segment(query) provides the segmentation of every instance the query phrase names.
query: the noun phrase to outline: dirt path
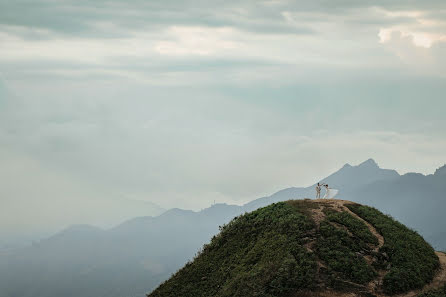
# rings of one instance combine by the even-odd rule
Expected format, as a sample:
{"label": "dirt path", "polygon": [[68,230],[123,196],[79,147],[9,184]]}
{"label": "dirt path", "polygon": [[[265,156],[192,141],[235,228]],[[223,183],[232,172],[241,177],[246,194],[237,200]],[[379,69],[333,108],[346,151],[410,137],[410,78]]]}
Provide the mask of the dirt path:
{"label": "dirt path", "polygon": [[437,275],[431,283],[432,284],[427,285],[428,290],[429,289],[431,288],[440,286],[445,284],[446,282],[446,254],[442,252],[436,252],[436,253],[440,260],[440,266],[441,264],[440,270]]}
{"label": "dirt path", "polygon": [[375,248],[374,251],[378,252],[378,251],[384,244],[384,239],[382,235],[378,233],[376,229],[369,223],[350,210],[349,208],[344,205],[347,204],[352,204],[352,202],[351,201],[332,199],[319,199],[313,201],[321,203],[331,207],[334,209],[339,211],[343,211],[347,212],[354,217],[361,221],[367,226],[370,231],[378,240],[378,244]]}
{"label": "dirt path", "polygon": [[[348,204],[352,204],[352,202],[343,200],[331,199],[327,200],[325,199],[317,200],[317,201],[330,207],[338,211],[342,212],[346,212],[364,223],[372,234],[378,239],[378,245],[375,246],[373,250],[375,252],[379,252],[380,248],[384,245],[384,239],[382,235],[378,233],[376,229],[372,225],[352,211],[345,205]],[[368,290],[374,294],[378,296],[380,295],[380,288],[382,284],[383,279],[387,272],[383,270],[384,271],[378,271],[378,276],[367,285]],[[374,260],[369,256],[364,257],[370,266]]]}
{"label": "dirt path", "polygon": [[[338,211],[345,211],[366,224],[371,233],[378,239],[378,244],[374,249],[377,253],[384,244],[384,239],[382,235],[378,233],[376,229],[369,223],[357,215],[348,208],[345,204],[352,204],[351,201],[332,199],[320,199],[312,201],[317,202],[327,207],[330,207]],[[434,288],[438,288],[446,284],[446,254],[441,252],[435,252],[439,258],[441,266],[433,280],[422,289],[409,292],[404,294],[394,295],[394,297],[414,297],[420,293]],[[368,285],[368,290],[378,297],[387,297],[377,289],[381,286],[383,277],[384,277],[385,273],[384,271],[379,271],[379,276]],[[313,217],[319,226],[320,221],[325,217],[322,211],[323,207],[313,210]],[[319,293],[319,296],[338,296],[346,297],[355,296],[350,293],[348,294],[336,293],[327,291],[327,295]]]}
{"label": "dirt path", "polygon": [[320,224],[325,218],[325,214],[323,212],[324,206],[319,207],[321,208],[316,208],[311,210],[312,218],[315,223],[317,227],[318,230],[320,226]]}

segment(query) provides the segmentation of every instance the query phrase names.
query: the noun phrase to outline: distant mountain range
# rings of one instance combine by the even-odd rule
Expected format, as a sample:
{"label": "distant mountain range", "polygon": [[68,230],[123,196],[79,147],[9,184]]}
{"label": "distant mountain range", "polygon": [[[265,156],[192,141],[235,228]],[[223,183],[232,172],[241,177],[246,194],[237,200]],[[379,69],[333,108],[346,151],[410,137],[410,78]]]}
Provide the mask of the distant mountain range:
{"label": "distant mountain range", "polygon": [[[47,297],[59,296],[86,297],[144,296],[193,257],[210,238],[218,232],[220,226],[228,222],[234,217],[278,201],[310,197],[315,195],[314,185],[306,188],[290,188],[282,190],[270,196],[259,198],[242,206],[218,204],[198,212],[179,209],[171,209],[156,217],[140,217],[125,222],[114,228],[106,230],[84,225],[74,226],[29,247],[0,255],[0,297],[22,296]],[[402,175],[393,170],[381,169],[374,160],[370,159],[356,166],[347,165],[321,181],[339,190],[339,198],[377,207],[412,228],[418,231],[437,249],[446,250],[446,221],[443,216],[446,209],[446,166],[439,168],[434,174],[428,175],[413,173]]]}

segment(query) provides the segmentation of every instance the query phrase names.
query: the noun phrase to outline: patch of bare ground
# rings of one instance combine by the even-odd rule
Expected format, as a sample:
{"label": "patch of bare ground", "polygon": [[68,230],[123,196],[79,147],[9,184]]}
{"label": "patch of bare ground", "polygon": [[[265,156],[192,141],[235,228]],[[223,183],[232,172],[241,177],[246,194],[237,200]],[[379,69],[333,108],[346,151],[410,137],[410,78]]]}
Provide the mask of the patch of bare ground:
{"label": "patch of bare ground", "polygon": [[311,213],[312,218],[315,223],[317,227],[318,230],[320,226],[320,224],[325,218],[325,215],[323,211],[324,209],[324,207],[322,205],[320,208],[314,209],[312,211],[312,215]]}
{"label": "patch of bare ground", "polygon": [[357,293],[351,293],[339,292],[331,290],[324,290],[326,291],[299,292],[298,292],[294,295],[291,296],[293,297],[354,297],[358,296]]}
{"label": "patch of bare ground", "polygon": [[[321,205],[313,200],[305,199],[304,201],[300,200],[290,202],[299,207],[299,209],[309,215],[312,219],[315,224],[317,230],[319,230],[321,222],[325,219],[325,215],[324,210],[325,206]],[[318,258],[315,253],[316,258],[317,268],[317,273],[316,271],[317,279],[318,283],[321,283],[320,274],[320,270],[326,268],[326,265]],[[308,251],[313,253],[317,238],[318,237],[314,236],[303,245]],[[295,296],[301,296],[300,294]]]}

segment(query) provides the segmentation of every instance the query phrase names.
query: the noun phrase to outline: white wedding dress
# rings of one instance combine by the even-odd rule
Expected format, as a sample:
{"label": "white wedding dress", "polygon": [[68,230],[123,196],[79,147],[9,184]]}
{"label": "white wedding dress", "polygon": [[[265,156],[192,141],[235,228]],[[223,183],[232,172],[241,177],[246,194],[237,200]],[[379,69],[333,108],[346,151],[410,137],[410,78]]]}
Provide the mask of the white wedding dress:
{"label": "white wedding dress", "polygon": [[327,189],[326,187],[326,192],[323,198],[324,199],[331,199],[335,197],[339,191],[337,189],[333,189],[328,187]]}

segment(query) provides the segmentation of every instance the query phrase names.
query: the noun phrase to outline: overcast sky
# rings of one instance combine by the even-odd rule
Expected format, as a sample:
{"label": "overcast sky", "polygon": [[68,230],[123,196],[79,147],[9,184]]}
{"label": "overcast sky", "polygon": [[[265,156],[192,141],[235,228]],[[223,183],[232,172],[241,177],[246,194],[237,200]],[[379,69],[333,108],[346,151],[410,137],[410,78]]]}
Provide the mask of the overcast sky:
{"label": "overcast sky", "polygon": [[401,174],[410,171],[431,173],[446,161],[446,4],[445,0],[399,1],[394,0],[234,1],[160,1],[0,0],[0,227],[0,235],[7,230],[29,231],[75,223],[89,223],[105,226],[141,212],[120,211],[127,202],[150,201],[164,208],[178,207],[196,210],[208,206],[214,201],[240,204],[290,186],[307,186],[326,176],[346,163],[356,164],[372,157],[383,167],[397,169]]}

